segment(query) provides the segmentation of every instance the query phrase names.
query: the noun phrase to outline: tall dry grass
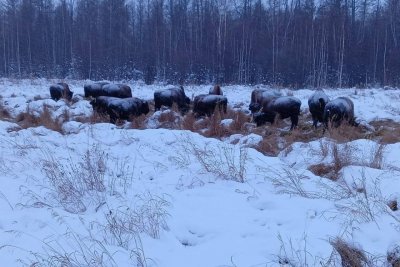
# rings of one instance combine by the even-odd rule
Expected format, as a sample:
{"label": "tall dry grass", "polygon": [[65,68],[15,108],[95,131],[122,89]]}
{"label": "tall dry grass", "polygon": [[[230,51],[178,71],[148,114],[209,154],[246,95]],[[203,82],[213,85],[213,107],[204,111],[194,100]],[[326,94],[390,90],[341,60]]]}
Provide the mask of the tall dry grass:
{"label": "tall dry grass", "polygon": [[19,114],[17,116],[15,119],[16,121],[23,130],[30,127],[34,127],[43,126],[51,130],[63,133],[62,126],[63,122],[70,119],[69,112],[65,111],[62,115],[54,119],[53,119],[51,111],[49,107],[44,104],[41,112],[37,115],[31,110],[27,107],[26,111]]}

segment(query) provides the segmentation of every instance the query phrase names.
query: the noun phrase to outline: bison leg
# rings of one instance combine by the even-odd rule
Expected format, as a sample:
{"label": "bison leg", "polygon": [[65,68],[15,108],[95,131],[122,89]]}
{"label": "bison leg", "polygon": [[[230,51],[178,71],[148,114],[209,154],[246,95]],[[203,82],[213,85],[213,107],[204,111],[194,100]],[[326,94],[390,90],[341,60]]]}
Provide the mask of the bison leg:
{"label": "bison leg", "polygon": [[110,123],[116,124],[118,117],[119,119],[119,114],[114,110],[112,108],[108,108],[107,111],[108,114],[110,118]]}
{"label": "bison leg", "polygon": [[291,126],[290,130],[292,130],[297,127],[298,123],[298,115],[293,115],[289,118],[291,118]]}
{"label": "bison leg", "polygon": [[316,130],[317,127],[318,119],[316,115],[312,115],[313,125],[313,126]]}

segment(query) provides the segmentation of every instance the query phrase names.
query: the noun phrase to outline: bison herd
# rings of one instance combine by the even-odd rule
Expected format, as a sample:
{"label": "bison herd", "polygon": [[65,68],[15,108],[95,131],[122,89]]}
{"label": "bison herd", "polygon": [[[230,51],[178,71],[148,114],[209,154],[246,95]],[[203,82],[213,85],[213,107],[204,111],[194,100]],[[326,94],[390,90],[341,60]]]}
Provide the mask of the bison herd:
{"label": "bison herd", "polygon": [[[143,114],[146,115],[150,110],[148,101],[133,97],[131,88],[127,85],[104,82],[95,82],[84,85],[84,96],[91,99],[90,103],[96,112],[108,115],[111,123],[116,123],[117,120],[128,120],[132,117],[136,117]],[[291,130],[297,127],[300,110],[301,102],[298,98],[291,96],[283,96],[281,92],[274,90],[261,89],[257,88],[252,91],[249,109],[252,114],[252,119],[258,127],[268,122],[273,124],[277,117],[281,119],[290,118],[291,122]],[[314,128],[317,128],[318,122],[322,123],[326,130],[330,122],[333,127],[338,127],[343,120],[354,126],[354,104],[348,97],[339,97],[331,101],[322,89],[318,89],[309,97],[308,102],[309,110],[311,114]],[[211,116],[216,109],[226,114],[228,99],[224,96],[220,86],[217,85],[210,89],[209,94],[203,94],[195,96],[193,100],[193,113],[197,116]],[[154,91],[154,101],[155,111],[160,110],[162,106],[171,107],[175,105],[179,110],[183,114],[189,111],[191,102],[190,98],[186,95],[183,86]],[[50,86],[50,95],[53,100],[57,101],[62,98],[71,101],[73,93],[66,83],[58,83]]]}

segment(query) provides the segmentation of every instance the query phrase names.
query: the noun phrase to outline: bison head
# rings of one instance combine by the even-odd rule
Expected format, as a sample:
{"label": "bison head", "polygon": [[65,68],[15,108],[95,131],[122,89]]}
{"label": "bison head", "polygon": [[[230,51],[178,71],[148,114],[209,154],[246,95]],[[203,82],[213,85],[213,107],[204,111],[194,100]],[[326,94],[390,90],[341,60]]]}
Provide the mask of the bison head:
{"label": "bison head", "polygon": [[147,101],[143,101],[141,104],[140,111],[141,113],[146,115],[150,111],[148,102]]}
{"label": "bison head", "polygon": [[96,100],[98,99],[94,98],[89,102],[92,107],[95,107],[96,105]]}
{"label": "bison head", "polygon": [[66,95],[66,99],[69,101],[73,100],[72,99],[73,93],[72,91],[67,91]]}
{"label": "bison head", "polygon": [[253,114],[253,121],[256,123],[257,127],[258,127],[266,123],[266,122],[270,122],[272,124],[274,123],[276,114],[275,114],[271,112],[257,112]]}
{"label": "bison head", "polygon": [[185,96],[185,103],[189,105],[191,101],[189,97]]}
{"label": "bison head", "polygon": [[320,105],[321,110],[324,110],[326,103],[324,99],[323,98],[319,98],[318,100]]}
{"label": "bison head", "polygon": [[255,113],[261,109],[261,104],[259,103],[254,102],[249,105],[249,110],[252,112],[250,113]]}

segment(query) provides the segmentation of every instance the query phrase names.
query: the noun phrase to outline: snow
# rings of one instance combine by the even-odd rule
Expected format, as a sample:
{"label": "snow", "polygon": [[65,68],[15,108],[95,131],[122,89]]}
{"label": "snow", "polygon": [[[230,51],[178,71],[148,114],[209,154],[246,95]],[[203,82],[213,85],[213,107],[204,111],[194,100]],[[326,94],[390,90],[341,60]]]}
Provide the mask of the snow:
{"label": "snow", "polygon": [[[16,80],[0,79],[0,92],[3,105],[14,117],[28,109],[38,114],[46,105],[55,119],[67,110],[70,114],[70,120],[62,125],[64,135],[41,126],[22,129],[11,121],[0,121],[0,176],[2,183],[0,190],[0,252],[1,266],[22,266],[36,263],[40,266],[61,266],[66,257],[72,262],[69,266],[192,266],[286,266],[279,263],[279,259],[286,259],[300,266],[306,261],[311,267],[329,259],[332,251],[329,241],[338,236],[385,260],[387,251],[399,244],[400,215],[398,211],[392,211],[384,204],[389,200],[400,200],[400,143],[389,144],[382,147],[382,161],[378,169],[374,158],[380,146],[375,141],[363,139],[337,144],[325,137],[308,143],[296,142],[276,157],[267,157],[254,149],[262,140],[262,136],[255,134],[235,134],[221,141],[184,130],[154,129],[160,126],[157,118],[167,111],[158,111],[147,120],[147,130],[130,129],[107,123],[88,124],[75,121],[78,116],[90,116],[92,111],[89,102],[82,98],[84,81],[67,81],[76,99],[70,103],[50,100],[49,87],[56,80]],[[323,89],[331,99],[345,95],[354,101],[356,117],[366,122],[381,119],[389,119],[400,123],[399,90],[390,88],[358,89],[351,88],[339,90]],[[333,149],[335,145],[347,162],[339,171],[340,177],[336,182],[316,175],[309,170],[309,166],[320,163],[331,164],[334,160]],[[245,111],[249,104],[252,87],[233,85],[222,88],[230,106]],[[145,85],[134,82],[128,82],[135,97],[151,100],[155,90],[168,89],[170,85]],[[306,89],[294,91],[282,89],[283,95],[292,95],[301,100],[303,113],[308,111],[307,100],[314,90]],[[207,93],[211,85],[185,86],[185,95],[192,96]],[[233,121],[226,120],[221,123],[227,127]]]}

